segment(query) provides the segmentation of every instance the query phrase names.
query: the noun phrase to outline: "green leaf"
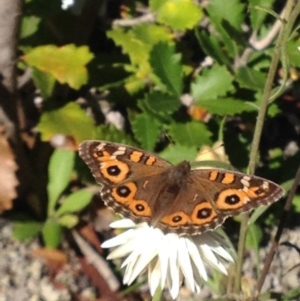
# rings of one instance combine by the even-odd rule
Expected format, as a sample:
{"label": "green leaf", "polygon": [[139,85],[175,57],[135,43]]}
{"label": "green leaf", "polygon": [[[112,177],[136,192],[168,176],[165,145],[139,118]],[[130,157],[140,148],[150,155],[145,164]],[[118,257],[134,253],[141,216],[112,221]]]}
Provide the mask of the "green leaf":
{"label": "green leaf", "polygon": [[150,115],[146,113],[140,113],[135,119],[132,124],[132,129],[134,133],[136,138],[141,144],[142,148],[152,151],[154,148],[158,139],[160,132],[160,123]]}
{"label": "green leaf", "polygon": [[212,100],[206,99],[197,101],[197,105],[199,105],[204,108],[211,113],[216,114],[221,116],[230,115],[230,116],[244,112],[249,111],[253,111],[257,110],[256,106],[250,102],[246,102],[241,100],[229,98],[221,98],[217,99],[210,99]]}
{"label": "green leaf", "polygon": [[182,90],[182,81],[183,75],[182,64],[180,63],[181,55],[175,53],[175,49],[174,45],[168,45],[170,44],[160,42],[154,46],[152,50],[150,55],[150,59],[151,65],[155,74],[160,80],[162,84],[166,87],[167,92],[173,95],[180,97]]}
{"label": "green leaf", "polygon": [[42,224],[43,223],[30,220],[25,220],[27,221],[17,221],[13,222],[13,229],[14,227],[13,237],[21,241],[27,241],[32,238],[37,236],[37,234],[41,231],[42,227]]}
{"label": "green leaf", "polygon": [[79,221],[79,217],[76,215],[70,214],[66,214],[68,215],[65,215],[60,218],[59,219],[59,224],[62,226],[70,229],[77,225]]}
{"label": "green leaf", "polygon": [[194,1],[190,0],[151,0],[150,3],[150,7],[157,15],[157,21],[171,27],[175,30],[182,30],[191,29],[197,25],[201,19],[203,14],[201,9]]}
{"label": "green leaf", "polygon": [[230,60],[226,55],[223,50],[223,45],[221,45],[217,38],[211,35],[205,31],[197,28],[195,30],[196,36],[202,49],[206,54],[206,55],[211,57],[215,59],[220,65],[225,64],[226,66],[231,67],[231,63],[232,64]]}
{"label": "green leaf", "polygon": [[48,169],[49,177],[49,182],[47,188],[48,196],[49,200],[48,209],[48,216],[53,211],[57,201],[59,197],[64,190],[70,182],[71,175],[73,171],[75,156],[75,152],[73,151],[56,149],[51,156],[49,165]]}
{"label": "green leaf", "polygon": [[255,69],[244,66],[238,69],[236,75],[236,79],[242,88],[246,88],[252,90],[263,90],[264,88],[266,78],[266,74]]}
{"label": "green leaf", "polygon": [[202,145],[212,144],[211,143],[210,138],[211,134],[206,127],[205,124],[199,122],[193,121],[186,123],[174,123],[170,125],[170,129],[169,134],[170,132],[171,137],[174,141],[175,142],[182,145],[191,147],[194,146],[198,147]]}
{"label": "green leaf", "polygon": [[40,70],[33,67],[32,70],[32,77],[35,84],[38,89],[40,89],[41,95],[45,98],[47,98],[51,96],[52,95],[55,84],[55,79],[50,73],[46,73],[41,71]]}
{"label": "green leaf", "polygon": [[249,0],[250,7],[249,12],[250,16],[251,28],[252,26],[253,30],[257,30],[261,29],[262,26],[265,19],[268,14],[267,11],[263,10],[258,7],[257,8],[254,6],[260,6],[266,8],[271,9],[273,4],[275,0]]}
{"label": "green leaf", "polygon": [[241,26],[244,19],[245,11],[244,12],[245,6],[243,3],[242,5],[240,0],[227,0],[225,6],[223,1],[215,0],[210,0],[208,8],[207,6],[207,10],[210,16],[214,16],[214,17],[216,21],[215,23],[217,23],[221,24],[221,20],[226,20],[234,27],[238,30],[241,31]]}
{"label": "green leaf", "polygon": [[225,96],[227,92],[233,91],[234,88],[232,84],[233,78],[231,74],[227,70],[225,66],[214,65],[211,69],[205,70],[202,74],[197,77],[195,83],[192,83],[191,89],[192,91],[192,95],[195,99],[197,104],[201,100],[210,100],[215,99],[221,96]]}
{"label": "green leaf", "polygon": [[181,105],[181,103],[178,97],[173,95],[165,94],[158,91],[154,91],[146,95],[145,102],[147,106],[151,111],[159,113],[172,113],[177,110],[178,110]]}
{"label": "green leaf", "polygon": [[287,53],[286,55],[288,56],[290,64],[294,67],[300,67],[300,52],[298,48],[299,48],[299,41],[297,40],[290,40],[287,44],[286,50],[287,48]]}
{"label": "green leaf", "polygon": [[261,216],[262,216],[269,207],[270,206],[261,206],[254,210],[250,217],[249,221],[248,222],[249,225],[255,224],[255,223],[260,217]]}
{"label": "green leaf", "polygon": [[34,15],[28,16],[23,15],[21,21],[22,22],[21,27],[20,38],[23,39],[28,37],[32,35],[37,31],[41,21],[41,18]]}
{"label": "green leaf", "polygon": [[132,30],[133,33],[135,38],[139,40],[144,42],[146,44],[152,46],[158,43],[159,42],[172,42],[174,37],[173,38],[173,33],[165,27],[153,24],[140,24],[142,25],[135,26]]}
{"label": "green leaf", "polygon": [[88,79],[88,74],[86,66],[94,57],[92,53],[90,52],[87,46],[83,46],[77,47],[71,44],[61,47],[57,47],[53,45],[42,46],[36,47],[26,54],[23,59],[27,64],[51,75],[62,84],[67,83],[71,87],[78,90],[83,85],[87,83]]}
{"label": "green leaf", "polygon": [[[107,32],[107,36],[113,40],[117,46],[122,47],[123,52],[129,55],[132,64],[137,65],[143,66],[148,63],[149,54],[151,46],[144,41],[139,39],[135,36],[135,32],[132,30],[126,31],[121,28],[117,28]],[[149,67],[145,68],[146,67],[142,68],[149,70]]]}
{"label": "green leaf", "polygon": [[96,134],[95,139],[98,140],[104,140],[116,142],[125,144],[134,145],[136,144],[130,136],[126,135],[124,131],[121,131],[115,128],[114,126],[110,125],[109,126],[105,125],[101,125],[96,128]]}
{"label": "green leaf", "polygon": [[67,197],[65,198],[63,203],[57,211],[57,215],[61,216],[67,213],[71,213],[78,212],[87,206],[91,201],[93,196],[92,192],[86,189],[81,189],[81,190],[74,192]]}
{"label": "green leaf", "polygon": [[259,248],[260,243],[262,239],[263,233],[262,235],[262,230],[259,226],[255,224],[251,224],[248,228],[248,234],[246,240],[246,244],[247,248],[252,248],[256,250]]}
{"label": "green leaf", "polygon": [[273,117],[272,118],[276,116],[277,115],[281,114],[282,111],[281,110],[276,102],[273,102],[269,105],[267,113],[269,117]]}
{"label": "green leaf", "polygon": [[171,41],[172,37],[170,33],[166,29],[156,25],[149,25],[143,24],[137,26],[130,30],[126,30],[121,28],[114,29],[107,32],[107,36],[113,40],[115,44],[121,47],[123,52],[129,55],[131,63],[137,67],[140,73],[141,71],[144,74],[139,74],[139,77],[143,77],[149,74],[150,69],[149,62],[149,54],[152,46],[160,41]]}
{"label": "green leaf", "polygon": [[52,220],[53,219],[48,219],[44,225],[44,226],[42,230],[42,234],[45,246],[50,249],[55,249],[59,246],[61,242],[62,232],[62,228],[57,222]]}
{"label": "green leaf", "polygon": [[194,161],[197,155],[198,151],[196,147],[191,147],[185,146],[178,144],[174,145],[171,145],[158,154],[166,160],[174,164],[177,164],[185,160],[190,161]]}
{"label": "green leaf", "polygon": [[[244,17],[244,9],[245,5],[242,5],[239,0],[231,0],[227,1],[225,6],[222,1],[216,0],[212,0],[207,8],[210,18],[210,20],[215,28],[218,34],[218,38],[222,40],[225,45],[226,50],[228,55],[233,58],[240,54],[243,49],[240,45],[244,45],[242,30],[242,24]],[[243,41],[241,44],[241,40]]]}
{"label": "green leaf", "polygon": [[299,195],[295,195],[293,198],[293,207],[295,212],[300,213],[300,197]]}
{"label": "green leaf", "polygon": [[41,134],[43,141],[47,141],[51,140],[54,135],[61,134],[67,135],[73,137],[76,143],[79,144],[81,141],[89,139],[94,139],[96,130],[93,119],[87,116],[85,112],[82,110],[78,104],[70,102],[63,107],[55,110],[49,111],[45,111],[42,115],[39,123],[37,127]]}

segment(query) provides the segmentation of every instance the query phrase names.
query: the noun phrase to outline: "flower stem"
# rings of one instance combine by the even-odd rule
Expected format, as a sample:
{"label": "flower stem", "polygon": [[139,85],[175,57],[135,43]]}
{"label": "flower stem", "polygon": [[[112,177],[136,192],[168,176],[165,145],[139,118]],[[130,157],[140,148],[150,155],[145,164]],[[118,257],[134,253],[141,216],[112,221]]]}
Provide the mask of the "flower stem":
{"label": "flower stem", "polygon": [[[270,98],[273,83],[276,72],[282,53],[282,49],[286,48],[281,46],[286,44],[288,36],[293,25],[290,24],[290,18],[294,5],[295,7],[296,0],[288,0],[285,7],[285,14],[284,19],[287,24],[287,26],[282,25],[275,47],[270,66],[264,90],[262,102],[259,111],[255,128],[253,140],[250,154],[250,158],[248,167],[248,171],[250,174],[254,174],[259,146],[261,136],[266,113]],[[238,253],[236,270],[234,288],[234,293],[238,294],[240,293],[241,279],[241,275],[244,251],[248,225],[249,213],[243,215],[241,225],[239,241],[238,246]]]}

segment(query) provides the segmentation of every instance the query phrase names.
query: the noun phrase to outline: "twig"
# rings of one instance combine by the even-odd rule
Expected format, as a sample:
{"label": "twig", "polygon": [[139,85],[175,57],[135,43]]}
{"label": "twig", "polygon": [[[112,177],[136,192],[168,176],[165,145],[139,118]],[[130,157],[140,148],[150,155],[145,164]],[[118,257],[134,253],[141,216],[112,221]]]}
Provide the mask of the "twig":
{"label": "twig", "polygon": [[[257,38],[257,32],[254,32],[251,36],[249,41],[251,46],[256,50],[262,50],[269,46],[278,34],[278,33],[282,26],[282,20],[278,19],[277,19],[272,27],[268,32],[268,33],[262,40],[258,41]],[[281,18],[283,18],[285,14],[285,9],[283,9],[280,15]]]}
{"label": "twig", "polygon": [[148,23],[154,23],[155,21],[155,14],[153,13],[148,13],[140,17],[129,19],[120,19],[113,21],[113,26],[131,27],[139,24]]}

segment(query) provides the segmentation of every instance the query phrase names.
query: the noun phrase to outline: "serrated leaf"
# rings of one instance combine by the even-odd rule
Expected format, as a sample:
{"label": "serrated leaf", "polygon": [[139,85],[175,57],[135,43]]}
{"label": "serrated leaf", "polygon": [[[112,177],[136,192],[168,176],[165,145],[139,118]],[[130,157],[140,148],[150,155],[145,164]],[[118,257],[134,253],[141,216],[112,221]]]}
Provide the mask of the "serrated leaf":
{"label": "serrated leaf", "polygon": [[266,74],[252,68],[250,68],[245,66],[240,68],[239,68],[236,73],[236,79],[242,88],[246,88],[252,90],[263,90],[264,88],[266,78]]}
{"label": "serrated leaf", "polygon": [[268,14],[267,11],[263,10],[258,7],[257,8],[254,6],[261,6],[264,8],[266,8],[271,9],[273,4],[275,0],[264,0],[263,2],[260,0],[249,0],[250,7],[249,11],[250,17],[251,26],[253,29],[254,30],[259,30],[262,26],[265,19]]}
{"label": "serrated leaf", "polygon": [[93,119],[87,116],[85,112],[82,110],[78,104],[70,102],[63,107],[56,110],[48,111],[43,112],[39,123],[37,127],[38,130],[41,134],[43,141],[47,141],[51,140],[54,135],[61,134],[67,135],[73,137],[76,143],[79,144],[81,141],[89,139],[94,139],[95,135],[95,127]]}
{"label": "serrated leaf", "polygon": [[53,45],[42,46],[36,47],[23,56],[23,60],[29,65],[34,67],[44,72],[49,73],[58,81],[63,84],[66,83],[71,87],[75,89],[79,89],[83,85],[87,83],[88,78],[88,74],[86,66],[93,58],[94,56],[89,50],[87,46],[83,46],[77,47],[71,44],[61,47],[57,47]]}
{"label": "serrated leaf", "polygon": [[201,106],[211,113],[216,114],[222,116],[228,115],[230,116],[244,112],[249,111],[253,111],[257,110],[256,106],[253,104],[241,100],[228,98],[218,98],[220,99],[203,100],[199,100],[196,104]]}
{"label": "serrated leaf", "polygon": [[245,5],[240,2],[242,1],[238,0],[227,0],[225,6],[223,1],[215,0],[211,0],[208,7],[206,8],[209,13],[210,16],[214,16],[218,21],[220,24],[221,20],[226,20],[233,26],[238,30],[241,30],[241,26],[244,19],[244,13]]}
{"label": "serrated leaf", "polygon": [[174,164],[177,164],[185,160],[190,161],[194,161],[196,157],[198,152],[196,147],[189,147],[178,144],[174,145],[169,146],[161,152],[159,154],[161,157],[170,162]]}
{"label": "serrated leaf", "polygon": [[204,144],[210,144],[211,142],[210,140],[211,134],[203,123],[194,121],[186,123],[174,123],[170,125],[170,129],[169,132],[171,136],[174,141],[175,142],[182,145],[187,146],[193,147],[194,146],[198,147]]}
{"label": "serrated leaf", "polygon": [[201,9],[194,1],[190,0],[161,0],[159,1],[155,0],[150,1],[150,7],[157,15],[157,21],[171,27],[175,30],[182,30],[191,29],[197,25],[201,19],[203,14]]}
{"label": "serrated leaf", "polygon": [[43,223],[34,221],[28,220],[26,221],[17,221],[13,222],[13,229],[14,229],[13,233],[13,237],[21,241],[26,241],[33,238],[34,237],[36,237],[39,232],[40,232],[42,228],[42,224]]}
{"label": "serrated leaf", "polygon": [[162,93],[158,91],[154,91],[146,95],[145,102],[148,108],[152,111],[159,113],[172,113],[177,110],[178,110],[181,105],[179,98],[173,95]]}
{"label": "serrated leaf", "polygon": [[57,248],[60,245],[62,236],[62,227],[55,221],[51,219],[47,219],[47,220],[42,230],[42,235],[46,248],[53,249]]}
{"label": "serrated leaf", "polygon": [[69,183],[73,171],[75,156],[75,152],[67,150],[56,149],[53,153],[50,159],[49,168],[48,166],[49,181],[47,186],[48,200],[48,214],[51,214],[57,202],[59,197]]}
{"label": "serrated leaf", "polygon": [[135,28],[128,30],[118,28],[114,29],[107,32],[107,36],[113,40],[115,44],[121,47],[123,52],[129,55],[131,65],[127,65],[126,69],[128,72],[135,73],[135,77],[130,77],[127,81],[126,86],[127,90],[133,92],[137,90],[144,85],[145,78],[149,79],[149,75],[151,78],[151,68],[149,62],[149,56],[152,46],[160,41],[171,41],[172,39],[170,32],[168,32],[166,28],[152,24],[144,24],[133,27]]}
{"label": "serrated leaf", "polygon": [[93,196],[92,192],[86,189],[84,189],[74,192],[64,199],[64,201],[60,207],[57,211],[57,215],[61,216],[67,213],[71,213],[78,212],[84,208],[90,203]]}
{"label": "serrated leaf", "polygon": [[121,28],[117,28],[107,32],[107,36],[112,39],[115,43],[116,45],[121,46],[124,53],[128,54],[132,63],[136,65],[143,64],[147,63],[148,61],[149,56],[149,52],[151,48],[150,45],[141,40],[140,40],[135,37],[135,33],[131,30],[127,31]]}
{"label": "serrated leaf", "polygon": [[[224,6],[223,2],[218,0],[212,0],[207,8],[210,18],[211,23],[213,24],[216,29],[218,36],[223,42],[228,55],[233,58],[240,54],[243,49],[238,41],[241,41],[237,34],[239,31],[242,35],[242,22],[244,18],[244,9],[245,5],[241,4],[239,0],[232,0],[226,1],[226,6]],[[231,30],[230,27],[234,27],[235,31]],[[232,37],[232,33],[234,34]]]}
{"label": "serrated leaf", "polygon": [[160,126],[159,122],[150,115],[145,113],[142,113],[137,116],[132,124],[132,129],[134,133],[136,138],[141,144],[142,148],[152,151],[154,148],[158,139],[160,132]]}
{"label": "serrated leaf", "polygon": [[162,84],[166,87],[166,91],[171,94],[180,97],[182,90],[182,85],[183,71],[181,62],[181,55],[175,53],[175,49],[174,45],[168,45],[170,44],[160,42],[154,46],[150,54],[150,59],[151,65],[155,74],[160,80]]}
{"label": "serrated leaf", "polygon": [[165,27],[153,24],[142,24],[137,26],[136,26],[132,29],[134,34],[135,38],[140,40],[144,42],[148,45],[152,46],[158,43],[159,42],[172,42],[174,37],[173,38],[173,33]]}
{"label": "serrated leaf", "polygon": [[233,84],[232,86],[233,77],[227,70],[224,66],[215,65],[209,70],[205,70],[202,74],[197,77],[195,83],[191,84],[192,95],[195,99],[197,104],[201,100],[209,100],[216,99],[221,96],[225,96],[229,92],[233,91]]}

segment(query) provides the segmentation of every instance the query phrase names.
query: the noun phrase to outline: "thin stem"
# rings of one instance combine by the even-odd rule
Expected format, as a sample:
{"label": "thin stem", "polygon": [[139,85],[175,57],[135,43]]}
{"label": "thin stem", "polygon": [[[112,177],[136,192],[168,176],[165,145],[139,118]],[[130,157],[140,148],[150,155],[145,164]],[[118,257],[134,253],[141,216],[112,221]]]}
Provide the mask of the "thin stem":
{"label": "thin stem", "polygon": [[[258,115],[251,149],[248,170],[249,174],[254,174],[255,170],[257,155],[262,131],[265,117],[267,111],[267,107],[269,103],[272,87],[279,61],[281,55],[280,48],[285,38],[285,31],[286,27],[282,27],[278,38],[276,42],[275,49],[272,59],[264,90],[262,102],[260,108]],[[240,291],[241,281],[241,275],[243,258],[245,247],[245,243],[246,239],[248,222],[249,218],[249,214],[243,215],[240,232],[240,236],[238,246],[238,252],[236,272],[235,278],[234,291],[238,295]],[[286,21],[289,20],[292,10],[295,5],[295,0],[288,0],[286,4],[285,10],[285,14],[284,18]]]}
{"label": "thin stem", "polygon": [[265,262],[264,268],[263,269],[262,274],[257,284],[257,290],[259,293],[263,285],[271,264],[275,254],[278,248],[280,239],[286,222],[288,218],[288,214],[290,210],[292,203],[293,197],[295,196],[300,180],[300,167],[299,167],[294,180],[292,187],[290,191],[284,207],[282,216],[279,223],[277,231],[270,250]]}

